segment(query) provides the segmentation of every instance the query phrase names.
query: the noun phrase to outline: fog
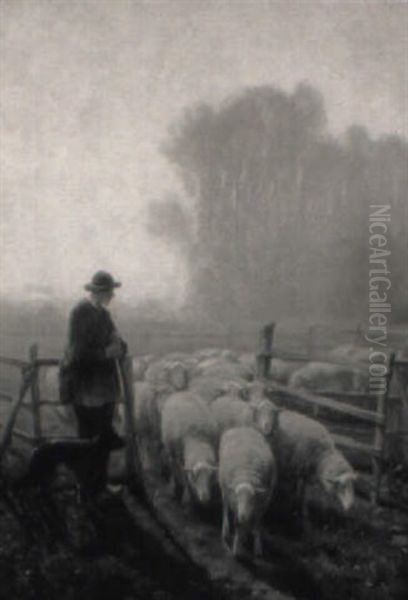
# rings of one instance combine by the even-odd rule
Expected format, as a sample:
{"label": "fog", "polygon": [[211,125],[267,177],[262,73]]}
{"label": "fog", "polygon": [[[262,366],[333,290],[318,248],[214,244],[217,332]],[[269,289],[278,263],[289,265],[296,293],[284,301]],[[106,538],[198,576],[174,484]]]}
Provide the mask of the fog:
{"label": "fog", "polygon": [[406,212],[402,196],[407,133],[406,104],[407,11],[401,6],[386,3],[218,2],[47,1],[6,0],[1,3],[1,146],[0,295],[6,302],[67,306],[83,293],[83,286],[97,268],[109,269],[123,284],[116,306],[142,307],[145,314],[162,314],[164,310],[182,317],[239,320],[283,315],[317,317],[359,316],[364,312],[367,274],[367,206],[372,200],[392,203],[393,289],[396,319],[401,314],[406,276],[401,259]]}

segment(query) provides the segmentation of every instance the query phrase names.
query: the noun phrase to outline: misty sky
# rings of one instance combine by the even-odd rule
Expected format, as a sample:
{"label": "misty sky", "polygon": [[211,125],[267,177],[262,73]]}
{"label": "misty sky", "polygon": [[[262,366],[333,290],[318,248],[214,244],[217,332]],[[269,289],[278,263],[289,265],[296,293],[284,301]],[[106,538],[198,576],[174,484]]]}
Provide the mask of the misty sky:
{"label": "misty sky", "polygon": [[186,288],[186,272],[181,258],[161,240],[149,236],[144,227],[147,205],[179,187],[178,180],[158,148],[170,124],[190,105],[199,101],[217,103],[246,86],[273,84],[290,91],[303,79],[318,87],[324,95],[330,131],[340,135],[352,122],[364,125],[376,136],[386,132],[408,135],[407,104],[408,6],[401,3],[357,2],[224,2],[203,0],[146,2],[118,0],[82,1],[1,0],[1,234],[0,293],[12,297],[30,294],[37,285],[47,287],[54,296],[76,296],[95,269],[107,268],[125,283],[121,295],[126,301],[151,296],[182,302]]}

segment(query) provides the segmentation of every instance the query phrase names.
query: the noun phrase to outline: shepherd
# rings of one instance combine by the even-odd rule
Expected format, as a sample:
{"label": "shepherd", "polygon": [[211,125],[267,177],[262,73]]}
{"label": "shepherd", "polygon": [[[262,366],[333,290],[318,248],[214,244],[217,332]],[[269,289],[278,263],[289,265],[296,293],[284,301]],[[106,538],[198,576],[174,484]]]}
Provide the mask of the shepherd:
{"label": "shepherd", "polygon": [[96,499],[100,494],[106,491],[109,451],[123,447],[123,441],[113,429],[114,407],[120,393],[119,374],[117,364],[126,354],[127,346],[118,333],[107,307],[113,298],[115,289],[120,287],[121,283],[114,280],[111,274],[105,271],[98,271],[93,276],[91,282],[84,286],[90,296],[79,301],[72,310],[69,317],[68,340],[63,360],[60,369],[60,399],[65,404],[72,404],[76,416],[79,438],[90,440],[101,439],[105,442],[98,445],[98,452],[89,452],[84,458],[81,468],[80,487],[83,501]]}

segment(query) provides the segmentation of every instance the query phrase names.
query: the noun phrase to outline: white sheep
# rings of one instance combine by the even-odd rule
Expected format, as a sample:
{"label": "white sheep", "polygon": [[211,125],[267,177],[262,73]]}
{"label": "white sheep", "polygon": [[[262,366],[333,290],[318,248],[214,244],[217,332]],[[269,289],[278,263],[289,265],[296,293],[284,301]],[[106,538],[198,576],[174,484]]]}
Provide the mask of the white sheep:
{"label": "white sheep", "polygon": [[222,350],[222,351],[220,356],[225,359],[227,360],[235,363],[238,362],[238,354],[234,351],[227,349]]}
{"label": "white sheep", "polygon": [[189,374],[191,373],[194,368],[198,365],[199,359],[190,354],[181,352],[172,352],[165,355],[164,360],[168,362],[177,362],[182,364],[186,369]]}
{"label": "white sheep", "polygon": [[342,344],[330,350],[328,354],[332,358],[341,362],[349,364],[353,363],[368,363],[370,354],[370,349],[368,346],[366,347],[357,346],[353,344]]}
{"label": "white sheep", "polygon": [[224,394],[231,394],[245,400],[248,398],[248,382],[239,378],[231,378],[219,376],[208,376],[202,376],[196,377],[191,380],[189,389],[193,391],[209,404],[211,404],[215,399]]}
{"label": "white sheep", "polygon": [[208,358],[219,357],[222,351],[221,349],[217,348],[205,348],[203,349],[195,350],[194,355],[199,361],[204,360]]}
{"label": "white sheep", "polygon": [[337,499],[345,511],[349,510],[354,501],[354,483],[356,475],[353,469],[340,451],[336,448],[332,437],[326,427],[315,420],[295,411],[281,410],[278,414],[278,421],[273,434],[269,439],[277,461],[279,476],[279,488],[288,491],[293,499],[300,506],[304,524],[308,524],[307,488],[317,483],[329,496]]}
{"label": "white sheep", "polygon": [[249,386],[249,405],[251,409],[253,422],[254,426],[266,436],[272,435],[277,424],[278,409],[274,403],[264,395],[264,385],[259,382],[255,382]]}
{"label": "white sheep", "polygon": [[216,423],[219,437],[223,434],[224,431],[237,426],[250,426],[253,422],[253,411],[248,403],[231,395],[223,395],[218,398],[209,406]]}
{"label": "white sheep", "polygon": [[173,391],[181,391],[187,388],[188,384],[188,375],[187,368],[179,361],[168,360],[165,358],[158,361],[151,363],[148,367],[145,374],[145,380],[159,391],[168,391],[169,393]]}
{"label": "white sheep", "polygon": [[251,427],[239,427],[230,429],[224,433],[221,439],[219,461],[219,482],[222,494],[223,506],[222,539],[224,544],[229,547],[231,535],[233,538],[232,554],[238,557],[244,553],[244,543],[247,536],[252,533],[254,542],[253,549],[255,556],[262,556],[261,523],[262,519],[269,505],[276,484],[276,466],[272,451],[262,434]]}
{"label": "white sheep", "polygon": [[271,362],[271,366],[270,373],[271,378],[282,384],[287,384],[292,374],[297,368],[294,364],[283,360],[279,358],[273,358]]}
{"label": "white sheep", "polygon": [[165,359],[171,361],[180,361],[182,362],[189,359],[190,357],[189,353],[178,351],[172,351],[174,352],[170,352],[165,355]]}
{"label": "white sheep", "polygon": [[146,382],[135,382],[133,386],[134,402],[134,420],[140,456],[143,466],[147,467],[152,467],[160,455],[161,442],[160,419],[160,413],[157,398],[157,393],[154,387]]}
{"label": "white sheep", "polygon": [[149,365],[148,360],[143,356],[136,356],[132,358],[132,375],[133,381],[143,381],[147,369]]}
{"label": "white sheep", "polygon": [[253,353],[246,352],[239,355],[238,359],[240,363],[250,368],[255,372],[256,368],[256,355]]}
{"label": "white sheep", "polygon": [[173,480],[175,497],[181,500],[183,493],[191,492],[201,505],[207,505],[212,501],[214,485],[216,480],[215,475],[217,468],[216,446],[217,432],[216,425],[207,405],[196,396],[190,392],[185,391],[172,394],[164,404],[161,417],[161,439],[166,452]]}
{"label": "white sheep", "polygon": [[247,381],[252,381],[254,378],[254,373],[251,368],[238,362],[233,362],[222,357],[214,357],[201,361],[193,371],[193,376],[207,376],[229,378],[236,378],[243,379]]}
{"label": "white sheep", "polygon": [[330,363],[316,362],[310,362],[293,373],[289,379],[289,386],[295,388],[302,388],[313,391],[354,391],[356,387],[361,385],[359,378],[360,370],[344,365],[335,365]]}

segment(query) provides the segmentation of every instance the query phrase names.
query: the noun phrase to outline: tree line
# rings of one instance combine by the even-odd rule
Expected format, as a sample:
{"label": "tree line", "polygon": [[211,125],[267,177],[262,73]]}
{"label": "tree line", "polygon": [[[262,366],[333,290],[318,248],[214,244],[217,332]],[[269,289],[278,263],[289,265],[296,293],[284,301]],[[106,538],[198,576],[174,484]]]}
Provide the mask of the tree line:
{"label": "tree line", "polygon": [[364,319],[368,315],[369,225],[370,204],[391,204],[391,221],[387,237],[392,285],[391,296],[394,318],[402,318],[407,307],[406,293],[408,277],[405,260],[407,248],[408,203],[406,198],[408,145],[406,139],[396,135],[373,138],[365,128],[355,125],[336,138],[328,132],[324,101],[318,90],[301,82],[291,94],[270,86],[251,88],[217,106],[205,104],[189,108],[171,128],[163,145],[163,151],[181,177],[187,202],[180,203],[176,197],[167,198],[153,206],[150,216],[150,231],[172,241],[184,255],[190,267],[191,304],[198,315],[231,324],[246,320],[266,321],[272,317],[293,316],[341,318],[348,317]]}

